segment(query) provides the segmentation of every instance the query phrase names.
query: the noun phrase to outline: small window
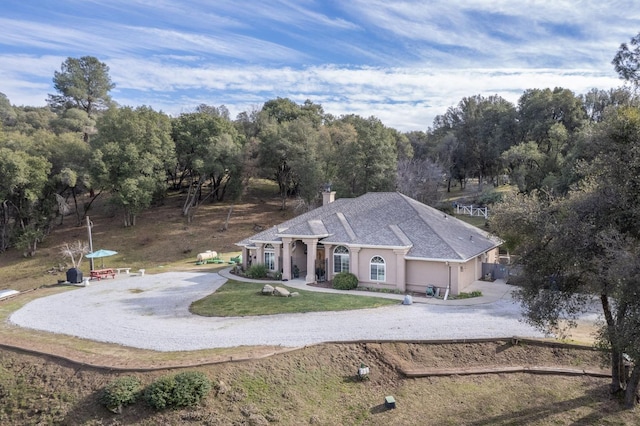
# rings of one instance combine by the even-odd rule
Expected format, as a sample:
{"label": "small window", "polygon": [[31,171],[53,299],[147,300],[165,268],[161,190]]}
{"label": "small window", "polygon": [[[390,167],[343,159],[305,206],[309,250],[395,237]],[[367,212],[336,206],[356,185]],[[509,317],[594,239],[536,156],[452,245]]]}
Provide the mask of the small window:
{"label": "small window", "polygon": [[342,246],[337,246],[334,250],[334,273],[349,272],[349,251],[346,247]]}
{"label": "small window", "polygon": [[383,258],[379,256],[376,256],[371,259],[370,266],[370,279],[373,281],[380,281],[385,282],[385,262]]}

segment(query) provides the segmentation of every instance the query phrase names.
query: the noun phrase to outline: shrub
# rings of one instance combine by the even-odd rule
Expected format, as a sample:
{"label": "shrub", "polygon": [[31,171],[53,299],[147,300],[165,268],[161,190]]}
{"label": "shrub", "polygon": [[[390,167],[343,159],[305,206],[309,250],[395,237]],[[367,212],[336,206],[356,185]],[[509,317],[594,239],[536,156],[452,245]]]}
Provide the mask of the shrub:
{"label": "shrub", "polygon": [[144,399],[148,405],[155,409],[161,409],[172,406],[172,396],[175,385],[175,378],[172,376],[164,376],[151,383],[145,390],[144,395]]}
{"label": "shrub", "polygon": [[482,292],[478,290],[476,290],[469,293],[465,292],[460,292],[458,296],[454,297],[457,299],[465,299],[478,297],[482,297]]}
{"label": "shrub", "polygon": [[345,290],[351,290],[356,288],[358,284],[358,279],[354,274],[347,272],[341,272],[334,277],[332,285],[334,289]]}
{"label": "shrub", "polygon": [[211,383],[203,373],[199,372],[184,372],[173,376],[165,376],[160,378],[147,387],[144,393],[144,399],[150,406],[156,409],[161,409],[171,407],[187,407],[197,405],[208,394],[211,389]]}
{"label": "shrub", "polygon": [[100,402],[107,408],[112,411],[121,411],[122,407],[136,402],[142,388],[140,380],[138,378],[131,376],[123,376],[111,381],[104,389],[100,398]]}
{"label": "shrub", "polygon": [[483,206],[495,204],[500,202],[503,198],[503,193],[497,191],[493,189],[483,191],[476,199],[476,204],[483,205]]}
{"label": "shrub", "polygon": [[195,371],[179,373],[175,377],[175,386],[173,394],[173,405],[180,407],[187,407],[199,404],[207,395],[211,389],[211,383],[209,380],[203,373]]}
{"label": "shrub", "polygon": [[246,275],[250,278],[257,279],[264,278],[266,277],[268,272],[267,268],[265,264],[255,264],[250,266],[247,270]]}

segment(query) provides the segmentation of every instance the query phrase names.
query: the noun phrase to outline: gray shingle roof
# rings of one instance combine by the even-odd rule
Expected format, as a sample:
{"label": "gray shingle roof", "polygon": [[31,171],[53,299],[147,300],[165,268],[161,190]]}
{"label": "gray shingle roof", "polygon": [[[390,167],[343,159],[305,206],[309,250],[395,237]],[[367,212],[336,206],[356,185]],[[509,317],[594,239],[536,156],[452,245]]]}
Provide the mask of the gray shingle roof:
{"label": "gray shingle roof", "polygon": [[397,192],[385,192],[381,193],[368,193],[353,199],[340,199],[294,218],[237,243],[241,246],[253,246],[253,242],[281,242],[281,236],[294,236],[297,238],[320,237],[321,242],[354,246],[410,247],[406,257],[418,258],[465,261],[499,245],[500,240],[477,228]]}

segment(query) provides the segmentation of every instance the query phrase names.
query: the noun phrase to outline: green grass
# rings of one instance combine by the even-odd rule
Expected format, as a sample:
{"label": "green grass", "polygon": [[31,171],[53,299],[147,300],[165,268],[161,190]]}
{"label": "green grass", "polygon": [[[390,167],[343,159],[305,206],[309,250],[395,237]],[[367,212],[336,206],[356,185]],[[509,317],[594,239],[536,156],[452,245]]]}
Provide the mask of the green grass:
{"label": "green grass", "polygon": [[363,296],[323,293],[295,289],[282,286],[291,292],[296,291],[301,294],[296,297],[280,297],[260,294],[264,284],[242,282],[230,280],[214,293],[193,303],[190,308],[191,313],[204,316],[243,316],[266,315],[286,313],[298,313],[328,311],[337,311],[370,308],[375,308],[388,305],[399,304],[397,300]]}
{"label": "green grass", "polygon": [[462,292],[458,295],[453,297],[453,299],[466,299],[470,298],[481,297],[482,296],[482,292],[478,290],[476,290],[469,293],[470,292]]}
{"label": "green grass", "polygon": [[458,215],[454,215],[455,217],[456,218],[469,224],[484,230],[486,230],[486,226],[487,219],[481,216]]}

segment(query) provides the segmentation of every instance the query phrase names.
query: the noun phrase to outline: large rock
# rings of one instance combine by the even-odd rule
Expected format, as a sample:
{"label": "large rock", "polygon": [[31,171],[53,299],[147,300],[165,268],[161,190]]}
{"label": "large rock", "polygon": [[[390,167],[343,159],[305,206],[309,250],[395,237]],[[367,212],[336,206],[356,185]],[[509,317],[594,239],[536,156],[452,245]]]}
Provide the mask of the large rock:
{"label": "large rock", "polygon": [[274,292],[274,287],[268,284],[265,284],[262,290],[262,294],[267,294],[272,295]]}
{"label": "large rock", "polygon": [[290,296],[290,292],[286,289],[281,287],[276,286],[274,290],[274,295],[282,297],[288,297]]}

